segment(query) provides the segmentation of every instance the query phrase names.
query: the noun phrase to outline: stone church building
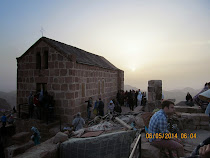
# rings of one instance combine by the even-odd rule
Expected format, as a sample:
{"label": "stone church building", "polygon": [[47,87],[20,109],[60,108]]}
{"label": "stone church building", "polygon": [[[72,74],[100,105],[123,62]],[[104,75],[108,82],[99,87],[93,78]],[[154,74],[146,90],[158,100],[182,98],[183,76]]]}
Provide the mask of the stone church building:
{"label": "stone church building", "polygon": [[95,102],[100,96],[104,102],[106,107],[110,100],[115,98],[118,90],[124,90],[124,72],[116,67],[103,57],[85,51],[80,49],[54,40],[44,37],[42,37],[27,50],[24,54],[17,58],[17,105],[27,103],[27,99],[31,91],[34,94],[42,89],[54,97],[55,103],[55,116],[61,116],[62,121],[67,122],[72,121],[73,117],[77,112],[81,112],[84,118],[86,115],[87,103],[84,102],[91,96]]}

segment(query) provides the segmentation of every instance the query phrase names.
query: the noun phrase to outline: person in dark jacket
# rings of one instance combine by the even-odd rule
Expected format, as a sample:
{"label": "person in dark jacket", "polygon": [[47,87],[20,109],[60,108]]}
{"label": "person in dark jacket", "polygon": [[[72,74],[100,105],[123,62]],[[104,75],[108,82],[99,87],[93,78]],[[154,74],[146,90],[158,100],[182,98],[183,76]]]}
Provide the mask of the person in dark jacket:
{"label": "person in dark jacket", "polygon": [[88,101],[84,101],[88,103],[87,108],[87,115],[88,121],[91,117],[91,107],[93,107],[93,101],[91,96]]}
{"label": "person in dark jacket", "polygon": [[34,102],[33,94],[31,91],[30,94],[28,97],[29,113],[29,117],[32,118],[33,118],[34,107],[33,103],[34,104],[33,100]]}
{"label": "person in dark jacket", "polygon": [[5,127],[6,126],[7,118],[5,114],[3,114],[3,116],[1,118],[2,126]]}
{"label": "person in dark jacket", "polygon": [[118,102],[114,99],[113,100],[115,106],[114,107],[114,112],[121,113],[122,111],[121,107]]}
{"label": "person in dark jacket", "polygon": [[186,100],[187,102],[192,101],[192,97],[190,93],[188,92],[186,96]]}
{"label": "person in dark jacket", "polygon": [[104,116],[104,104],[102,100],[101,99],[100,97],[99,100],[98,111],[100,116]]}

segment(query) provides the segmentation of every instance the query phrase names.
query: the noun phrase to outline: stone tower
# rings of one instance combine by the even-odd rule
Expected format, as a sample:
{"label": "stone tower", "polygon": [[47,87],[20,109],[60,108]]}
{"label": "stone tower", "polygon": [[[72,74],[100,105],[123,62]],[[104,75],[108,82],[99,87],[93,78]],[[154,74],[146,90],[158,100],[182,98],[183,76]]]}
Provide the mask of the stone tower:
{"label": "stone tower", "polygon": [[157,108],[161,109],[159,108],[161,108],[162,92],[162,80],[152,80],[148,81],[148,104],[146,110],[151,112],[152,111]]}

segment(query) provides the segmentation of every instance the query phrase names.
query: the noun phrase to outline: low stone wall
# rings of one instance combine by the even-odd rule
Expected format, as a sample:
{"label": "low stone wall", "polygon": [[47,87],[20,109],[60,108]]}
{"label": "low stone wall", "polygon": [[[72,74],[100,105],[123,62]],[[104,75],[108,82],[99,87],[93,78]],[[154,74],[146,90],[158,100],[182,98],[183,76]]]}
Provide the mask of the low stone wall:
{"label": "low stone wall", "polygon": [[135,137],[136,131],[120,131],[122,132],[118,132],[101,135],[97,137],[83,138],[74,138],[67,141],[61,144],[60,149],[60,158],[77,158],[75,157],[83,158],[87,158],[85,157],[92,158],[125,158],[129,157],[130,153],[130,146],[132,143]]}
{"label": "low stone wall", "polygon": [[201,129],[210,130],[209,123],[209,116],[206,115],[202,113],[178,113],[179,117],[179,128],[182,129]]}
{"label": "low stone wall", "polygon": [[175,106],[175,111],[177,112],[192,113],[202,113],[203,112],[202,109],[196,106],[191,107],[189,106]]}
{"label": "low stone wall", "polygon": [[26,151],[26,152],[22,154],[15,157],[13,158],[57,158],[58,156],[58,149],[59,145],[53,143],[54,137],[38,145],[34,146]]}
{"label": "low stone wall", "polygon": [[36,127],[39,131],[41,135],[42,139],[41,138],[41,142],[45,141],[54,136],[57,132],[55,133],[51,133],[50,130],[51,129],[54,127],[58,126],[59,125],[59,121],[56,121],[47,125],[48,124],[41,122],[43,121],[32,119],[24,120],[17,118],[14,124],[15,124],[16,128],[16,133],[25,132],[30,132],[32,135],[31,128],[32,126]]}

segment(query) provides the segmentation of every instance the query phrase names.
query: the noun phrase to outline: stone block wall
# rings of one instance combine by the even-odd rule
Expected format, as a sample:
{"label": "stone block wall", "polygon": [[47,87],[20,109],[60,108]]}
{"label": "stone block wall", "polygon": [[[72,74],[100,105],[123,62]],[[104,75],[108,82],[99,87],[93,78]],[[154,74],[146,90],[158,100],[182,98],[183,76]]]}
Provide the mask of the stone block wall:
{"label": "stone block wall", "polygon": [[179,121],[179,129],[187,129],[200,130],[198,129],[210,130],[209,123],[209,116],[208,116],[203,113],[180,113],[180,115],[178,119]]}
{"label": "stone block wall", "polygon": [[152,80],[148,81],[148,101],[147,110],[151,112],[152,111],[156,108],[161,108],[162,91],[162,80]]}
{"label": "stone block wall", "polygon": [[[55,104],[55,114],[61,116],[62,122],[71,122],[74,116],[78,111],[82,112],[83,117],[86,116],[86,109],[87,103],[84,102],[91,96],[94,100],[101,97],[105,104],[105,107],[111,99],[115,98],[119,88],[122,89],[124,88],[124,72],[120,70],[114,70],[101,68],[99,67],[76,63],[76,57],[71,55],[61,53],[56,50],[44,42],[42,41],[33,47],[32,47],[24,54],[19,58],[17,58],[17,105],[22,103],[26,103],[29,101],[27,99],[31,90],[35,95],[37,87],[37,84],[46,84],[46,89],[50,95],[54,96]],[[36,56],[37,52],[40,52],[41,58],[41,69],[37,69],[36,60]],[[44,64],[43,58],[45,51],[48,51],[48,67],[46,70],[43,66]]]}

